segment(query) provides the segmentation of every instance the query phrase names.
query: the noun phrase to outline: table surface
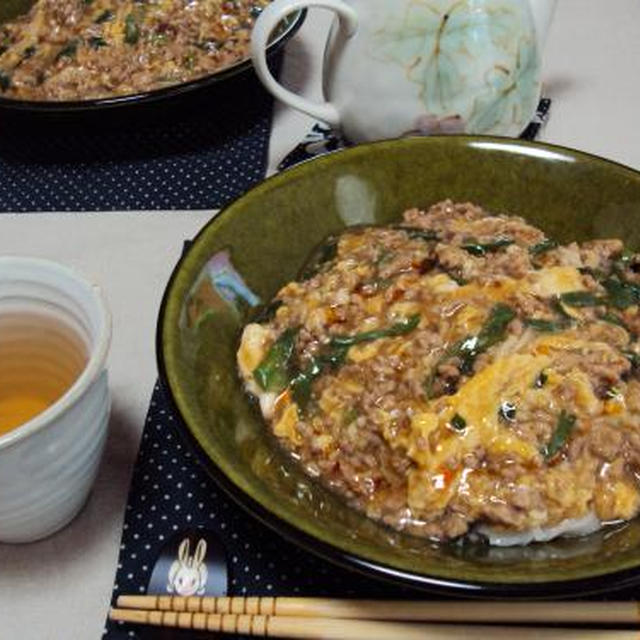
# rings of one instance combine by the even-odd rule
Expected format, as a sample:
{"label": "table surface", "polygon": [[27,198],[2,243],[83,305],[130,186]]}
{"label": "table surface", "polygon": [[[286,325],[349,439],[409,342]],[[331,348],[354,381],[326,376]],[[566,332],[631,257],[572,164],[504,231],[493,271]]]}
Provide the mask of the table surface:
{"label": "table surface", "polygon": [[[180,253],[183,239],[191,237],[215,212],[207,211],[178,212],[74,213],[0,215],[0,254],[21,254],[46,257],[72,265],[102,285],[110,304],[114,323],[109,368],[113,398],[113,414],[104,460],[93,492],[86,507],[70,526],[45,541],[23,546],[0,545],[0,634],[1,638],[83,640],[100,636],[110,599],[129,482],[147,407],[156,377],[154,339],[156,315],[166,281]],[[640,169],[640,128],[637,121],[640,90],[636,67],[640,58],[640,3],[636,0],[561,0],[545,51],[545,94],[553,99],[552,114],[541,139],[601,155]],[[319,97],[319,66],[329,21],[328,13],[312,9],[305,25],[288,45],[283,73],[284,83],[310,97]],[[268,169],[271,174],[283,156],[303,138],[313,121],[280,105],[275,110]]]}

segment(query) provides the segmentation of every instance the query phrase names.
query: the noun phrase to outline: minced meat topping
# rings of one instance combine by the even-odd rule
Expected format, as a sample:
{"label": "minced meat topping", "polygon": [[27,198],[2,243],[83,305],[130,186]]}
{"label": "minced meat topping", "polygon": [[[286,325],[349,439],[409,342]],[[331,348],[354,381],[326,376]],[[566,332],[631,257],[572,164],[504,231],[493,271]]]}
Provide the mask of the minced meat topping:
{"label": "minced meat topping", "polygon": [[60,101],[92,99],[139,93],[189,81],[218,71],[248,57],[251,29],[255,19],[268,0],[37,0],[29,13],[0,27],[0,95],[23,100]]}
{"label": "minced meat topping", "polygon": [[640,349],[636,341],[639,330],[640,258],[626,251],[618,239],[561,245],[518,217],[489,214],[477,206],[444,201],[426,211],[408,210],[398,225],[352,228],[329,240],[315,254],[299,281],[286,283],[270,306],[271,315],[245,326],[238,353],[239,369],[249,392],[259,399],[262,412],[276,437],[315,476],[369,516],[414,534],[445,540],[465,535],[475,524],[505,532],[524,532],[594,515],[601,524],[633,518],[640,509],[640,491],[637,477],[640,461]]}

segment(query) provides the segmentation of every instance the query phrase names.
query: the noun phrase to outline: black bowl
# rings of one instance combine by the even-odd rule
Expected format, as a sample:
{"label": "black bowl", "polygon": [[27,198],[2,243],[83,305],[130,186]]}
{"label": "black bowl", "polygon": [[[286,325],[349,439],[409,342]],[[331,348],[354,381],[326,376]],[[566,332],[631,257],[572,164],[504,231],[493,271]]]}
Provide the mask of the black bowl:
{"label": "black bowl", "polygon": [[[193,102],[232,79],[253,70],[251,58],[246,58],[241,61],[210,74],[190,81],[144,92],[132,94],[94,99],[67,101],[38,101],[13,99],[0,96],[0,112],[4,117],[33,120],[48,120],[47,116],[53,116],[58,121],[65,116],[82,116],[86,119],[97,113],[101,119],[106,113],[115,112],[121,115],[129,116],[132,112],[132,108],[147,105],[155,105],[160,109],[182,103],[188,98]],[[271,41],[267,50],[267,58],[273,58],[274,54],[298,31],[306,16],[306,10],[298,10],[285,19]],[[25,12],[33,4],[33,0],[1,0],[0,11],[0,24]]]}

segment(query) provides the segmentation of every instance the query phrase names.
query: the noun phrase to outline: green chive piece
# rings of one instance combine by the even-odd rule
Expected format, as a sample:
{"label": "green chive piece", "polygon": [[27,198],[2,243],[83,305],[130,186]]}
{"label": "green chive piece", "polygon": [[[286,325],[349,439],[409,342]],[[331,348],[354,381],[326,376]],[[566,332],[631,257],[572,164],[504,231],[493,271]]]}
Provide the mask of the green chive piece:
{"label": "green chive piece", "polygon": [[468,336],[452,345],[435,365],[432,371],[422,384],[428,398],[433,398],[433,388],[437,374],[437,370],[440,365],[452,358],[460,358],[460,363],[459,367],[461,372],[467,375],[472,373],[476,358],[491,347],[504,339],[508,324],[516,317],[516,313],[506,305],[499,303],[492,308],[488,318],[479,333],[475,336]]}
{"label": "green chive piece", "polygon": [[400,225],[397,225],[391,228],[405,232],[410,239],[419,239],[428,242],[432,242],[440,240],[438,233],[433,230],[425,229],[414,227],[408,227]]}
{"label": "green chive piece", "polygon": [[569,322],[573,322],[574,318],[568,313],[563,304],[560,298],[554,297],[551,301],[551,308],[560,316]]}
{"label": "green chive piece", "polygon": [[114,13],[110,10],[106,9],[108,10],[103,11],[95,20],[94,22],[97,24],[101,24],[108,21],[112,20],[114,17]]}
{"label": "green chive piece", "polygon": [[55,60],[57,61],[63,58],[69,58],[74,57],[77,51],[78,41],[74,39],[68,42],[56,55]]}
{"label": "green chive piece", "polygon": [[619,258],[618,257],[618,262],[619,262],[626,266],[632,261],[636,254],[631,250],[627,248],[624,248]]}
{"label": "green chive piece", "polygon": [[107,42],[102,37],[98,36],[91,36],[87,41],[88,45],[93,49],[97,49],[108,46]]}
{"label": "green chive piece", "polygon": [[306,406],[311,398],[312,386],[313,382],[327,370],[335,370],[344,364],[348,351],[351,346],[387,337],[393,337],[407,334],[418,326],[420,319],[420,315],[413,315],[387,328],[365,332],[351,336],[335,336],[326,348],[311,359],[305,368],[291,378],[291,389],[294,400],[302,409]]}
{"label": "green chive piece", "polygon": [[336,236],[329,236],[319,247],[314,250],[300,273],[300,280],[309,280],[320,272],[324,266],[333,261],[337,257],[339,238]]}
{"label": "green chive piece", "polygon": [[605,393],[605,397],[608,399],[614,399],[620,397],[621,393],[620,389],[614,386],[611,386]]}
{"label": "green chive piece", "polygon": [[576,424],[576,416],[568,413],[563,409],[557,421],[556,427],[549,442],[540,450],[546,461],[551,460],[565,445],[568,441],[573,430]]}
{"label": "green chive piece", "polygon": [[8,73],[0,69],[0,88],[3,92],[8,90],[11,86],[11,78]]}
{"label": "green chive piece", "polygon": [[298,330],[296,329],[286,329],[271,347],[267,354],[262,361],[254,371],[253,374],[257,382],[262,389],[266,391],[279,392],[283,390],[288,386],[291,379],[291,374],[290,370],[292,357],[294,352],[295,340]]}
{"label": "green chive piece", "polygon": [[465,250],[472,255],[481,257],[491,252],[495,252],[514,243],[512,239],[504,237],[505,238],[498,238],[495,240],[488,243],[481,243],[471,242],[461,245],[461,248]]}
{"label": "green chive piece", "polygon": [[418,326],[420,319],[420,315],[413,315],[387,328],[365,332],[351,336],[335,336],[326,348],[311,359],[306,367],[291,378],[290,384],[293,397],[297,404],[302,408],[306,406],[311,398],[312,386],[313,382],[328,369],[335,370],[344,364],[349,348],[354,345],[389,337],[393,337],[407,334]]}
{"label": "green chive piece", "polygon": [[588,267],[581,267],[577,269],[581,275],[589,275],[596,280],[600,281],[606,277],[606,274],[601,270]]}
{"label": "green chive piece", "polygon": [[478,335],[478,348],[484,351],[504,339],[506,330],[509,323],[516,317],[516,313],[507,305],[501,303],[495,305],[491,311],[488,319]]}
{"label": "green chive piece", "polygon": [[599,319],[603,321],[614,325],[619,326],[629,332],[629,329],[625,322],[616,314],[612,312],[607,312],[599,316]]}
{"label": "green chive piece", "polygon": [[462,360],[461,369],[463,373],[471,373],[476,357],[504,339],[507,326],[516,316],[515,312],[508,306],[500,303],[493,307],[487,320],[477,336],[470,336],[456,343],[445,355],[445,360],[449,357],[458,357]]}
{"label": "green chive piece", "polygon": [[523,321],[525,325],[539,332],[552,333],[562,331],[566,329],[571,325],[566,320],[554,321],[545,320],[543,319],[530,318]]}
{"label": "green chive piece", "polygon": [[460,286],[464,286],[469,283],[468,282],[467,280],[453,270],[444,270],[445,273]]}
{"label": "green chive piece", "polygon": [[546,239],[528,248],[530,255],[535,256],[541,255],[549,251],[558,247],[558,243],[554,240],[550,239]]}
{"label": "green chive piece", "polygon": [[623,310],[640,302],[640,287],[635,284],[620,280],[616,278],[607,278],[601,283],[608,293],[607,299],[608,303],[618,309]]}
{"label": "green chive piece", "polygon": [[467,426],[467,422],[463,417],[456,413],[451,419],[450,422],[451,426],[457,431],[464,431]]}
{"label": "green chive piece", "polygon": [[293,397],[297,404],[304,409],[311,398],[312,386],[313,381],[328,369],[335,370],[344,364],[349,347],[334,347],[313,357],[307,367],[296,375],[291,382],[291,389]]}
{"label": "green chive piece", "polygon": [[640,355],[633,351],[629,350],[625,350],[621,352],[629,361],[634,369],[640,369]]}
{"label": "green chive piece", "polygon": [[125,34],[124,41],[128,44],[134,45],[138,42],[140,35],[139,27],[138,26],[133,15],[132,14],[128,14],[125,19]]}
{"label": "green chive piece", "polygon": [[362,343],[369,342],[388,337],[394,337],[407,334],[414,330],[418,325],[420,321],[420,315],[416,314],[404,319],[403,319],[387,328],[373,330],[349,336],[336,336],[331,339],[331,346],[346,347]]}
{"label": "green chive piece", "polygon": [[591,292],[587,291],[575,291],[569,292],[560,295],[560,300],[565,304],[572,307],[589,307],[602,305],[604,302],[602,298]]}

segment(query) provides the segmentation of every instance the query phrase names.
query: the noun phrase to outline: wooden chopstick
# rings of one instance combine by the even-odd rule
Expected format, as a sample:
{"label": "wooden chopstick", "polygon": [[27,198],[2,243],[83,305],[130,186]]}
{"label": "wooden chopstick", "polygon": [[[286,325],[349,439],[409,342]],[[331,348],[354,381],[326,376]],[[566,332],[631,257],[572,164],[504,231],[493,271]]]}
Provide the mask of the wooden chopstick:
{"label": "wooden chopstick", "polygon": [[554,624],[598,624],[602,625],[619,624],[640,625],[640,603],[634,602],[519,602],[431,601],[348,600],[321,598],[284,597],[198,597],[121,595],[117,600],[117,606],[121,608],[214,614],[241,614],[342,619],[471,623]]}
{"label": "wooden chopstick", "polygon": [[186,612],[128,609],[111,609],[110,620],[176,628],[227,633],[239,633],[251,636],[272,637],[311,640],[426,640],[495,640],[578,640],[638,640],[638,631],[531,628],[510,626],[506,627],[446,625],[326,618],[240,614],[214,614]]}

